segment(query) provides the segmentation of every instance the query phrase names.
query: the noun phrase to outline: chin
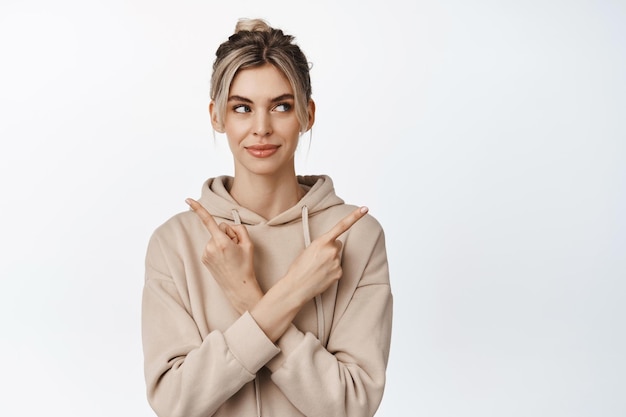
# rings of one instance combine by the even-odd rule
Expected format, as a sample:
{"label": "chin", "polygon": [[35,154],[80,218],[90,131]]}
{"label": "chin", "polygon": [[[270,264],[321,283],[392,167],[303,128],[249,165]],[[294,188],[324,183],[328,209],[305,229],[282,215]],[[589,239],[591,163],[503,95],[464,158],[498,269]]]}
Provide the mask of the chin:
{"label": "chin", "polygon": [[246,172],[250,174],[250,175],[267,176],[286,175],[287,172],[291,176],[295,169],[282,166],[276,166],[276,164],[266,163],[270,161],[261,161],[260,163],[252,164],[248,164],[245,166],[240,166],[239,172]]}

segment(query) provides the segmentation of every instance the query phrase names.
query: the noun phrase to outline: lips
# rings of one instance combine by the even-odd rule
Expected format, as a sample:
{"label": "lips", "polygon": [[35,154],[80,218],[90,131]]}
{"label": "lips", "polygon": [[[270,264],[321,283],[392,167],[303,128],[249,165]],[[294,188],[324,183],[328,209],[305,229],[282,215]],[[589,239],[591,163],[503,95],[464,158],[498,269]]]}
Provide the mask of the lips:
{"label": "lips", "polygon": [[278,149],[280,145],[263,144],[253,145],[244,148],[248,151],[248,153],[255,157],[260,158],[265,158],[270,156],[274,154]]}

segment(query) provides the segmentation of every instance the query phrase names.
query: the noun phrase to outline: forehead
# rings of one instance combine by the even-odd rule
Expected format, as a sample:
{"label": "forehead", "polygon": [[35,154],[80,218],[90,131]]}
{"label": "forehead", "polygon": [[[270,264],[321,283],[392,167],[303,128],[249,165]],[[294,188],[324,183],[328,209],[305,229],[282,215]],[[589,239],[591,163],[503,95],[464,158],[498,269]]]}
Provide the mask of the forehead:
{"label": "forehead", "polygon": [[293,94],[293,90],[286,76],[277,68],[269,63],[262,66],[240,70],[234,78],[229,91],[229,96],[235,95],[253,99],[273,98],[285,94]]}

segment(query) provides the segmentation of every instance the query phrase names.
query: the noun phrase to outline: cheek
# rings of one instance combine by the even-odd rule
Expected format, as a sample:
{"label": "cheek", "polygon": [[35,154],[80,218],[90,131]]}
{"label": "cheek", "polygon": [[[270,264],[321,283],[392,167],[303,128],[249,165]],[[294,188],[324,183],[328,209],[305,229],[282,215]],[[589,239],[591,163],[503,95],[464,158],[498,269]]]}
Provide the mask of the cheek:
{"label": "cheek", "polygon": [[246,134],[247,130],[246,126],[242,123],[228,123],[225,129],[225,133],[230,143],[231,142],[237,142],[244,139]]}
{"label": "cheek", "polygon": [[298,120],[294,118],[292,119],[284,120],[280,125],[282,131],[287,132],[298,135],[300,131],[300,124]]}

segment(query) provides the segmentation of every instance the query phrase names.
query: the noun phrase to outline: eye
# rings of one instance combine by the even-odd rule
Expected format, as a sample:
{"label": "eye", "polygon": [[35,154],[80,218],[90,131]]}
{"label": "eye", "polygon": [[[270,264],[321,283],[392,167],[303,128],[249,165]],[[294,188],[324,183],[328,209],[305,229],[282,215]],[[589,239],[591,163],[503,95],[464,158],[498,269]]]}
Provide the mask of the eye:
{"label": "eye", "polygon": [[238,104],[233,106],[233,111],[237,113],[247,113],[251,111],[250,107],[247,105],[242,104]]}
{"label": "eye", "polygon": [[274,110],[280,112],[286,112],[292,109],[292,105],[289,103],[280,103],[274,107]]}

